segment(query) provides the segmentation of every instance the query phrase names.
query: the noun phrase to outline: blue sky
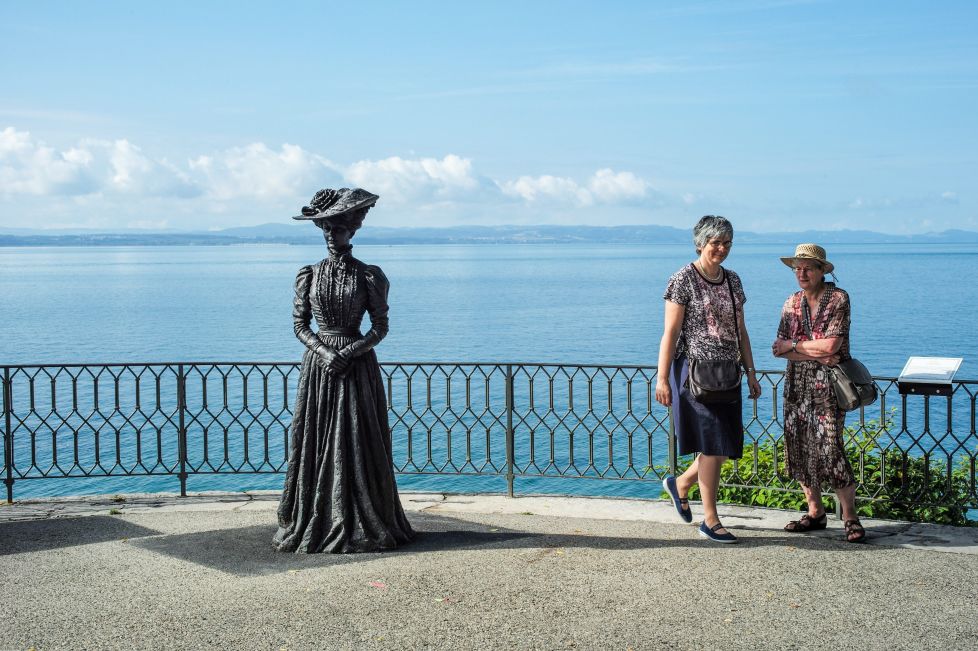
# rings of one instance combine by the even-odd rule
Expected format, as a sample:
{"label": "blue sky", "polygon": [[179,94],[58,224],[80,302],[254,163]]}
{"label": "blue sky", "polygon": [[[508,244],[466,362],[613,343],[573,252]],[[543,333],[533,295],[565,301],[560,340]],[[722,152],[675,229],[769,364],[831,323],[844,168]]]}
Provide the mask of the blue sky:
{"label": "blue sky", "polygon": [[0,228],[209,229],[289,220],[318,188],[359,185],[382,195],[371,223],[390,226],[438,226],[476,224],[661,224],[687,228],[702,213],[726,214],[738,228],[758,231],[853,228],[905,233],[961,228],[978,231],[978,38],[978,3],[754,0],[667,2],[361,2],[357,3],[127,2],[0,2]]}

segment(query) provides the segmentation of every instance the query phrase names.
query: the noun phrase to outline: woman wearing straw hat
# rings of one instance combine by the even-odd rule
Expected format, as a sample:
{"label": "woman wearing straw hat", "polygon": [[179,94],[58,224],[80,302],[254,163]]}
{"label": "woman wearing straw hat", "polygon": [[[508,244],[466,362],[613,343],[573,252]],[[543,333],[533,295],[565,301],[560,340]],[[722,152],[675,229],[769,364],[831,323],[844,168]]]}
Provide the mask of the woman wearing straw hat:
{"label": "woman wearing straw hat", "polygon": [[737,364],[735,372],[739,378],[741,362],[746,367],[750,398],[760,396],[761,388],[755,376],[750,342],[745,325],[743,308],[746,298],[739,276],[734,272],[721,266],[732,246],[733,228],[728,220],[719,216],[708,215],[699,220],[692,233],[698,258],[675,273],[670,279],[665,292],[665,327],[659,350],[656,398],[662,405],[671,406],[680,455],[700,453],[686,471],[678,477],[666,476],[662,486],[671,498],[680,517],[687,523],[693,520],[687,497],[692,486],[698,482],[705,516],[699,528],[700,535],[717,543],[735,543],[738,539],[723,527],[719,519],[716,500],[721,468],[727,457],[742,457],[744,434],[742,418],[742,400],[739,385],[733,402],[704,403],[694,397],[688,385],[690,359]]}
{"label": "woman wearing straw hat", "polygon": [[[279,551],[311,553],[349,553],[392,549],[411,540],[414,534],[401,506],[394,477],[386,397],[381,371],[373,348],[388,334],[388,281],[379,267],[367,265],[352,256],[350,240],[379,197],[362,189],[321,189],[295,219],[310,220],[323,231],[329,250],[328,258],[300,270],[296,280],[293,313],[295,335],[305,346],[294,409],[287,474],[278,513],[279,528],[272,541]],[[360,324],[365,313],[369,314],[371,327],[365,335],[360,333]],[[310,329],[314,318],[318,330]]]}
{"label": "woman wearing straw hat", "polygon": [[866,534],[855,509],[855,479],[843,445],[845,411],[839,408],[829,376],[829,367],[849,358],[850,304],[848,294],[833,283],[825,281],[824,276],[833,272],[834,266],[826,257],[825,248],[808,242],[797,246],[794,256],[781,258],[782,262],[793,269],[800,289],[785,301],[777,337],[772,346],[773,355],[787,359],[784,392],[784,435],[788,473],[801,484],[808,504],[807,514],[785,525],[785,531],[800,533],[827,528],[827,518],[820,493],[824,483],[835,490],[842,508],[847,542],[864,542]]}

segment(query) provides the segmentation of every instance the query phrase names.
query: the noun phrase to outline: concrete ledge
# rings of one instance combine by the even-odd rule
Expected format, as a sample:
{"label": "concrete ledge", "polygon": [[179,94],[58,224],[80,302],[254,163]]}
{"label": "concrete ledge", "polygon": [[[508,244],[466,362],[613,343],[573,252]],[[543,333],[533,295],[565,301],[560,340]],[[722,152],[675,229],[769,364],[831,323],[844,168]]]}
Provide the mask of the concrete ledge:
{"label": "concrete ledge", "polygon": [[[502,495],[480,494],[400,493],[406,511],[448,515],[456,514],[535,515],[554,517],[681,524],[670,502],[647,500],[568,496],[521,496],[510,498]],[[237,493],[215,492],[194,493],[182,498],[171,493],[82,496],[25,500],[0,506],[0,522],[64,517],[197,511],[275,511],[280,491],[251,491]],[[978,555],[978,527],[959,527],[864,518],[863,523],[867,530],[869,544],[961,554]],[[721,505],[720,516],[729,529],[781,532],[787,520],[797,518],[798,513],[774,509]],[[806,534],[813,537],[843,539],[842,523],[831,515],[827,530]],[[699,513],[697,502],[693,502],[694,524]]]}

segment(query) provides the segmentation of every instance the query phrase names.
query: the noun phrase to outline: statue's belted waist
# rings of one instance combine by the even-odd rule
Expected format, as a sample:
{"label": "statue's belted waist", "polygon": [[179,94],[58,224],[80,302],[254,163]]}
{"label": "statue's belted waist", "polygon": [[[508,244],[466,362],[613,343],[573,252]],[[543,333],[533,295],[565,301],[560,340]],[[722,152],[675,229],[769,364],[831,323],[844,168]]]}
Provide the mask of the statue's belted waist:
{"label": "statue's belted waist", "polygon": [[335,336],[362,337],[358,327],[338,327],[336,328],[320,328],[317,333],[320,336],[334,335]]}

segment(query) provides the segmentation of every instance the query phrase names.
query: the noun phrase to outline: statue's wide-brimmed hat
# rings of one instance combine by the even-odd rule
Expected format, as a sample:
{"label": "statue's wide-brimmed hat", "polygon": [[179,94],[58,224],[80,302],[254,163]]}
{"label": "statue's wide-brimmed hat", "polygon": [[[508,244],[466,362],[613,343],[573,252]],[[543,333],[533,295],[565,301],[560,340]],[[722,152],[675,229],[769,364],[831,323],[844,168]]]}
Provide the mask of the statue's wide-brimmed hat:
{"label": "statue's wide-brimmed hat", "polygon": [[300,220],[329,219],[338,218],[360,209],[372,207],[380,197],[361,188],[341,188],[337,190],[327,188],[319,191],[314,195],[308,206],[304,206],[301,210],[301,214],[293,217],[293,219]]}
{"label": "statue's wide-brimmed hat", "polygon": [[797,260],[809,260],[819,262],[822,266],[823,273],[830,274],[834,269],[834,265],[826,259],[826,252],[824,248],[814,243],[804,243],[797,245],[794,256],[780,258],[783,263],[790,267],[794,267]]}

